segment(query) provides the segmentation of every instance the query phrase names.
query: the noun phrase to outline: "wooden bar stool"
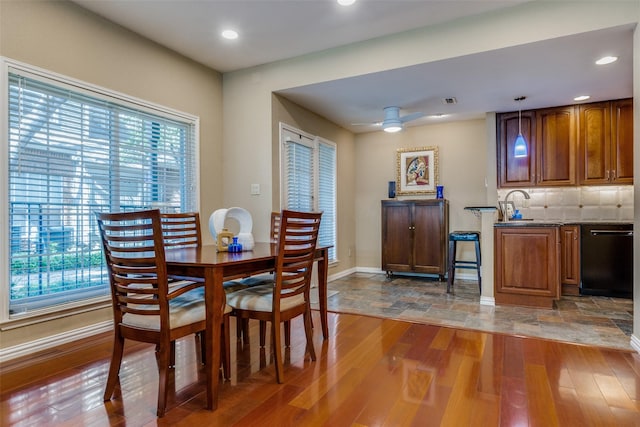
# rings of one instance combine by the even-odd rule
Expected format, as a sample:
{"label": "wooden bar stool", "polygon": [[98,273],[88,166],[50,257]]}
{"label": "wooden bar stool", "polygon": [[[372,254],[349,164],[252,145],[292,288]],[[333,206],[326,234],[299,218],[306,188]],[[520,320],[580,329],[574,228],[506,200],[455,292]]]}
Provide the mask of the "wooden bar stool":
{"label": "wooden bar stool", "polygon": [[[450,293],[453,287],[455,275],[455,268],[477,269],[478,285],[481,293],[481,272],[480,268],[481,264],[480,237],[480,232],[474,231],[454,231],[449,234],[449,259],[448,270],[447,293]],[[456,256],[457,242],[475,242],[476,261],[456,260]]]}

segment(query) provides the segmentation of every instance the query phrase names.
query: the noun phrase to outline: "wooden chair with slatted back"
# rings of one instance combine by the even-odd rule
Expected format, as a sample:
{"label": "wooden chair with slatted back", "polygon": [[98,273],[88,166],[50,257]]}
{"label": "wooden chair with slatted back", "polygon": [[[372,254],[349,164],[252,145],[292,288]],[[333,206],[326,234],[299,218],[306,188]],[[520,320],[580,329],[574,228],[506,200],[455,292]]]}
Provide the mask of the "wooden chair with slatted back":
{"label": "wooden chair with slatted back", "polygon": [[165,414],[166,408],[172,342],[184,336],[196,333],[205,333],[204,282],[183,280],[179,286],[169,288],[163,236],[159,209],[122,213],[96,213],[111,289],[114,325],[114,345],[104,397],[105,402],[110,400],[118,383],[125,339],[156,344],[159,378],[157,405],[157,414],[160,418]]}
{"label": "wooden chair with slatted back", "polygon": [[[303,315],[306,340],[306,349],[312,360],[316,360],[312,333],[310,300],[309,295],[311,280],[311,275],[321,217],[321,213],[312,213],[283,210],[279,234],[274,286],[265,285],[252,287],[228,294],[228,304],[234,308],[234,315],[241,319],[254,319],[271,322],[271,340],[275,357],[276,375],[278,383],[282,383],[284,379],[280,327],[280,322],[289,322],[297,316]],[[285,345],[291,345],[288,339]]]}
{"label": "wooden chair with slatted back", "polygon": [[[264,285],[268,285],[273,286],[275,280],[273,270],[272,272],[257,274],[241,280],[240,284],[248,287]],[[270,239],[271,243],[277,243],[280,229],[281,212],[273,211],[270,218]],[[245,343],[248,343],[248,319],[237,319],[237,338],[245,337],[244,338]],[[260,321],[260,338],[261,346],[265,345],[266,322]]]}
{"label": "wooden chair with slatted back", "polygon": [[[202,246],[202,240],[200,220],[200,216],[198,212],[186,212],[182,213],[163,213],[160,215],[165,249],[196,247]],[[231,308],[226,306],[223,318],[221,338],[221,349],[224,378],[230,379],[230,316]],[[176,277],[170,276],[169,286],[171,287],[175,284],[179,285],[182,280],[204,281],[202,278],[184,277]],[[204,350],[205,346],[201,334],[197,334],[197,338],[202,352],[202,360],[205,360]],[[175,361],[175,350],[172,350],[172,365]]]}

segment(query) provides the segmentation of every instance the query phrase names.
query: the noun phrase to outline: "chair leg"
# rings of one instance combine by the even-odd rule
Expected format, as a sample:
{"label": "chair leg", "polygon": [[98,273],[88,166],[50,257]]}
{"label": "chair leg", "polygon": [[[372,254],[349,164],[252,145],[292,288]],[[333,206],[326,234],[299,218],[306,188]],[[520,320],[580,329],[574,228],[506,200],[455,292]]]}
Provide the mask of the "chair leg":
{"label": "chair leg", "polygon": [[163,417],[165,413],[168,393],[168,387],[169,367],[171,348],[171,342],[166,342],[160,345],[160,350],[158,353],[159,379],[158,393],[157,414],[158,417]]}
{"label": "chair leg", "polygon": [[291,341],[291,322],[289,321],[285,321],[284,323],[285,343],[285,347],[290,347]]}
{"label": "chair leg", "polygon": [[281,345],[280,322],[273,319],[271,327],[271,331],[273,347],[273,351],[275,360],[276,378],[278,383],[284,383],[283,362],[283,358]]}
{"label": "chair leg", "polygon": [[260,347],[264,348],[266,344],[266,321],[260,320],[259,323],[260,346]]}
{"label": "chair leg", "polygon": [[476,241],[475,244],[476,253],[477,269],[478,283],[480,294],[482,289],[481,282],[481,256],[480,245],[478,241]]}
{"label": "chair leg", "polygon": [[115,332],[112,355],[105,392],[103,397],[104,401],[109,401],[114,393],[115,387],[118,384],[119,372],[123,355],[124,343],[124,338]]}
{"label": "chair leg", "polygon": [[307,350],[309,353],[312,361],[316,361],[316,356],[313,341],[312,318],[310,307],[308,307],[303,316],[306,339],[307,343],[306,344]]}
{"label": "chair leg", "polygon": [[450,293],[452,291],[454,283],[455,268],[454,267],[455,263],[456,249],[456,241],[449,241],[449,249],[448,258],[449,256],[448,265],[448,272],[447,289],[447,293]]}
{"label": "chair leg", "polygon": [[230,346],[230,315],[226,313],[223,317],[222,329],[221,334],[221,356],[223,371],[223,375],[224,379],[231,380],[231,375],[230,373],[231,369]]}

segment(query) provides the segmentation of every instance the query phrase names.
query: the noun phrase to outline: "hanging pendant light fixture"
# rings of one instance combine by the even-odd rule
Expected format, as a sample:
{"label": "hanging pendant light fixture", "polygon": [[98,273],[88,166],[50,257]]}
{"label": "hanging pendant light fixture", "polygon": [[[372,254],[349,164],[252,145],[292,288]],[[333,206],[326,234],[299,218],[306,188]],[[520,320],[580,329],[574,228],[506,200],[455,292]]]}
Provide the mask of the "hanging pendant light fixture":
{"label": "hanging pendant light fixture", "polygon": [[[521,130],[521,109],[519,106],[519,132],[514,144],[514,157],[519,158],[528,157],[528,150],[526,141],[523,136]],[[521,96],[514,99],[515,101],[520,102],[526,98],[525,96]]]}

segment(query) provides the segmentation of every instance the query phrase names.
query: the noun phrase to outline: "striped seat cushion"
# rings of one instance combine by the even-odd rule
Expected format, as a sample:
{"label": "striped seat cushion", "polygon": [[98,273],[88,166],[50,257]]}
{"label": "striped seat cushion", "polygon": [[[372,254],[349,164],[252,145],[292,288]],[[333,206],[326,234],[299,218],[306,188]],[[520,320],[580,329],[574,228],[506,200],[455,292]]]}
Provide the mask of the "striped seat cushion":
{"label": "striped seat cushion", "polygon": [[[272,312],[273,294],[273,286],[269,285],[252,286],[246,289],[234,292],[227,295],[227,304],[236,309],[268,312]],[[304,295],[301,294],[293,297],[281,299],[281,312],[290,308],[305,304]]]}

